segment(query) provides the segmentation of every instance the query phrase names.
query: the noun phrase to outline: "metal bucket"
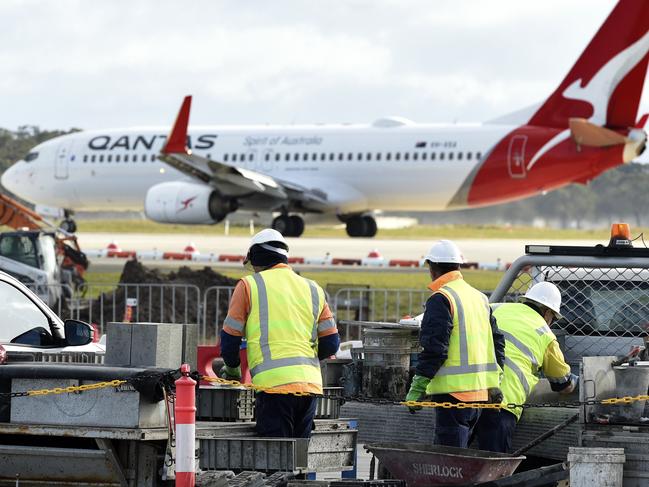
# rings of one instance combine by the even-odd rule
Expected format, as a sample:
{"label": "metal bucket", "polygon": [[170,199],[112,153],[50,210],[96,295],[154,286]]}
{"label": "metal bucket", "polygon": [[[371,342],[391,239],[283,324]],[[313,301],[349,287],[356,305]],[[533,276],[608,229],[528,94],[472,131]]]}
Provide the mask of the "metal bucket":
{"label": "metal bucket", "polygon": [[513,457],[506,454],[444,446],[421,444],[378,443],[365,445],[365,448],[376,456],[381,464],[386,467],[393,477],[406,480],[408,487],[429,487],[436,486],[469,485],[474,483],[491,481],[510,476],[525,458],[524,456]]}

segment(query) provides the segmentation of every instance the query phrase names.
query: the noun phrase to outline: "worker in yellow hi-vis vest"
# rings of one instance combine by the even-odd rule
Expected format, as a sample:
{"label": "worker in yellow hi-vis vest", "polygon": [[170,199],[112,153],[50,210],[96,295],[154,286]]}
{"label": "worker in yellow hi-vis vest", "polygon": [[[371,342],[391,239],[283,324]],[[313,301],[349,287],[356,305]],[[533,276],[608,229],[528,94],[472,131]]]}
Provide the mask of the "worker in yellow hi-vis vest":
{"label": "worker in yellow hi-vis vest", "polygon": [[[499,332],[486,296],[465,282],[459,268],[464,259],[458,247],[452,241],[442,240],[434,244],[425,258],[432,280],[429,289],[434,293],[427,301],[421,325],[420,341],[423,351],[419,354],[416,372],[405,400],[417,401],[428,395],[433,401],[458,403],[485,402],[500,402],[503,398],[498,388],[504,360],[504,338]],[[441,445],[466,447],[480,415],[480,409],[436,408],[435,442]]]}
{"label": "worker in yellow hi-vis vest", "polygon": [[[504,404],[523,404],[538,382],[541,370],[549,381],[553,391],[561,393],[570,393],[575,389],[578,378],[571,373],[569,365],[565,361],[555,336],[548,326],[555,320],[560,318],[561,295],[559,290],[554,284],[547,282],[540,282],[531,287],[518,303],[508,303],[493,305],[494,312],[499,328],[505,339],[505,359],[504,374],[501,384]],[[522,408],[504,408],[500,410],[483,411],[475,429],[480,449],[506,453],[511,450],[512,438],[516,425],[522,414]]]}
{"label": "worker in yellow hi-vis vest", "polygon": [[[222,378],[237,379],[241,377],[239,351],[243,336],[247,342],[247,357],[254,385],[265,390],[256,395],[256,431],[262,437],[310,438],[316,408],[317,396],[323,393],[319,361],[336,353],[339,343],[337,328],[321,286],[296,274],[288,265],[288,246],[282,235],[274,229],[264,229],[253,237],[244,264],[254,270],[254,274],[242,278],[235,287],[221,334],[221,351],[225,364],[220,374]],[[291,393],[303,393],[307,395],[299,396]]]}

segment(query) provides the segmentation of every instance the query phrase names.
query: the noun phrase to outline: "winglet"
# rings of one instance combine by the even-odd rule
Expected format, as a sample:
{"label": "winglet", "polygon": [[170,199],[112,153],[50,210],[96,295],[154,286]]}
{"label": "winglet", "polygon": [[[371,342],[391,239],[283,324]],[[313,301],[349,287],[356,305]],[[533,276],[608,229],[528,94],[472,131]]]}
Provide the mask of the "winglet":
{"label": "winglet", "polygon": [[167,141],[162,151],[164,154],[179,153],[186,153],[190,150],[186,147],[187,141],[187,135],[189,118],[192,96],[188,95],[184,99],[173,127],[167,139]]}
{"label": "winglet", "polygon": [[635,126],[635,128],[639,128],[643,129],[646,124],[649,117],[649,113],[645,113],[638,121]]}

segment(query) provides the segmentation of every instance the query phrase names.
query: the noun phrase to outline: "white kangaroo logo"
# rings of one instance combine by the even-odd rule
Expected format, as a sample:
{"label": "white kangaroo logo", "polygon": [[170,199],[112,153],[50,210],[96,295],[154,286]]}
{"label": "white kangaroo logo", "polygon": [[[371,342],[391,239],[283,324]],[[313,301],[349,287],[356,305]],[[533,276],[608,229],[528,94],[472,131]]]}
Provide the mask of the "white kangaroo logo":
{"label": "white kangaroo logo", "polygon": [[646,54],[649,49],[649,30],[640,39],[608,61],[586,85],[582,87],[583,79],[576,80],[565,89],[562,94],[565,98],[584,101],[590,104],[593,108],[593,113],[589,119],[590,122],[601,125],[606,124],[606,114],[610,97],[619,84]]}
{"label": "white kangaroo logo", "polygon": [[[602,125],[606,124],[606,116],[610,97],[619,84],[646,54],[649,49],[649,30],[640,39],[619,53],[608,61],[585,86],[582,86],[583,78],[579,78],[569,85],[562,93],[564,98],[587,102],[592,106],[593,112],[588,120],[595,124]],[[565,140],[570,137],[570,130],[566,129],[558,134],[541,147],[534,155],[527,166],[527,172],[546,153]]]}

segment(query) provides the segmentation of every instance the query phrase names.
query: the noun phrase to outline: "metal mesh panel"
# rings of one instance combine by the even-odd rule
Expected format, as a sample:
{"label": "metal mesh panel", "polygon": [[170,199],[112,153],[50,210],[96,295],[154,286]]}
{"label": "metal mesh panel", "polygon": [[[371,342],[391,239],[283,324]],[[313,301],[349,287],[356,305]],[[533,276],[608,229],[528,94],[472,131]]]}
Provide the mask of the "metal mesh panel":
{"label": "metal mesh panel", "polygon": [[199,343],[214,343],[221,330],[224,321],[227,315],[228,308],[231,297],[234,290],[234,286],[213,286],[205,290],[203,297],[203,317],[200,329],[199,338]]}
{"label": "metal mesh panel", "polygon": [[[85,298],[79,298],[70,302],[71,306],[70,314],[73,318],[97,324],[101,333],[105,333],[105,327],[108,322],[120,321],[124,320],[128,299],[135,298],[138,304],[134,307],[131,321],[136,322],[180,323],[186,324],[201,323],[203,317],[202,309],[203,297],[198,287],[194,285],[182,284],[135,284],[119,283],[111,290],[101,293],[97,292],[91,285],[88,290],[88,295],[97,297]],[[104,285],[97,288],[103,290]]]}
{"label": "metal mesh panel", "polygon": [[544,281],[552,282],[560,289],[562,297],[562,319],[552,325],[569,359],[578,360],[581,356],[596,355],[616,355],[627,353],[631,345],[641,343],[641,337],[646,336],[649,323],[649,269],[642,267],[609,267],[603,262],[598,265],[596,259],[592,264],[571,266],[568,262],[558,265],[527,265],[520,267],[505,293],[496,293],[491,301],[504,302],[514,302],[528,290],[534,283]]}

